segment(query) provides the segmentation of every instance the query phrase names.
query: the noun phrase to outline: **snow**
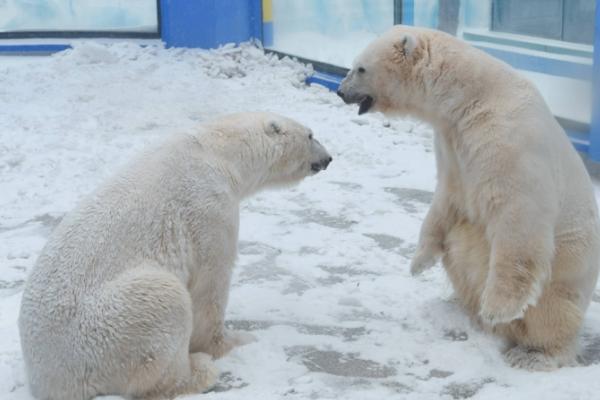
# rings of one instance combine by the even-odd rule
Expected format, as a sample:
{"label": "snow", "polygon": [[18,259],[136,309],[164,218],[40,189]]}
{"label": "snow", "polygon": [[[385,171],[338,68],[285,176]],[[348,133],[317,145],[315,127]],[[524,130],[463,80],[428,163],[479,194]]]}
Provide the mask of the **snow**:
{"label": "snow", "polygon": [[452,297],[452,290],[441,268],[432,269],[419,278],[411,278],[407,267],[436,182],[431,128],[411,120],[387,120],[378,115],[356,116],[356,107],[345,106],[332,92],[302,83],[311,69],[288,59],[279,60],[250,45],[207,51],[162,48],[158,43],[142,47],[132,43],[77,42],[74,49],[51,57],[0,58],[0,313],[0,400],[31,400],[26,387],[16,322],[23,283],[52,229],[75,204],[144,147],[178,131],[189,130],[216,115],[245,110],[264,110],[282,113],[309,125],[335,158],[328,170],[308,179],[297,187],[262,193],[243,204],[239,254],[227,315],[228,326],[253,333],[258,341],[235,350],[217,363],[223,374],[215,391],[188,399],[385,399],[593,399],[600,393],[600,297],[597,292],[587,314],[582,336],[582,365],[549,373],[535,373],[512,369],[503,363],[501,342],[474,327]]}

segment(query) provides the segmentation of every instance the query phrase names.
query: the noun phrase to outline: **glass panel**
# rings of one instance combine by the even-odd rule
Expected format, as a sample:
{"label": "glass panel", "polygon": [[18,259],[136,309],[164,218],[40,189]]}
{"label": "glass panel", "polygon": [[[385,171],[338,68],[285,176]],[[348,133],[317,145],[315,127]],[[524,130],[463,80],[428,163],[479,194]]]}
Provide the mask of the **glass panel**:
{"label": "glass panel", "polygon": [[[576,72],[581,70],[580,66],[590,66],[593,50],[594,23],[596,0],[414,0],[414,25],[443,30],[471,43],[483,50],[521,67],[520,73],[535,84],[555,116],[586,125],[591,121],[592,86],[586,74]],[[519,55],[519,63],[513,55]],[[506,33],[518,34],[524,37],[511,35]],[[573,66],[569,72],[569,62]]]}
{"label": "glass panel", "polygon": [[[412,4],[413,14],[413,24],[417,26],[430,28],[437,29],[439,6],[439,0],[413,0]],[[403,4],[406,2],[402,2]]]}
{"label": "glass panel", "polygon": [[462,0],[460,7],[461,8],[460,13],[462,16],[462,28],[459,23],[459,30],[466,29],[484,31],[489,31],[491,26],[492,5],[492,1],[470,0]]}
{"label": "glass panel", "polygon": [[[591,106],[591,85],[581,66],[589,66],[592,56],[592,47],[584,44],[591,44],[593,37],[595,0],[352,0],[263,0],[265,46],[286,53],[340,66],[350,67],[355,56],[377,36],[394,24],[394,12],[407,18],[417,26],[440,29],[455,35],[494,55],[522,68],[521,73],[526,76],[537,86],[555,115],[573,121],[589,123]],[[568,70],[568,63],[572,63],[572,69]],[[515,33],[526,38],[505,33]]]}
{"label": "glass panel", "polygon": [[447,0],[445,1],[440,1],[439,6],[439,10],[438,29],[451,34],[456,35],[458,27],[459,17],[460,4],[460,0]]}
{"label": "glass panel", "polygon": [[272,0],[272,18],[273,42],[270,48],[290,54],[340,66],[349,67],[355,57],[367,44],[393,25],[394,19],[394,0]]}
{"label": "glass panel", "polygon": [[492,10],[492,30],[541,37],[560,40],[562,33],[562,24],[563,0],[494,0]]}
{"label": "glass panel", "polygon": [[595,0],[565,0],[564,13],[563,40],[571,42],[593,44],[594,27]]}
{"label": "glass panel", "polygon": [[39,31],[120,31],[153,32],[158,32],[157,0],[0,0],[0,32]]}

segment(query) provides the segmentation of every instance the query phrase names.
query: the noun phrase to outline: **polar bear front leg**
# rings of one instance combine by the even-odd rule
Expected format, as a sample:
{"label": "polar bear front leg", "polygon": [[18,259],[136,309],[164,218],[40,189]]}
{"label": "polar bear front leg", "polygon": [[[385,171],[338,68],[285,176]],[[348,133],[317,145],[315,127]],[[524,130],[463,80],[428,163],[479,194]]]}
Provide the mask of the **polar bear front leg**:
{"label": "polar bear front leg", "polygon": [[450,227],[456,223],[456,212],[454,212],[445,190],[438,188],[435,193],[432,204],[422,225],[416,252],[411,262],[410,270],[412,275],[418,275],[424,271],[434,266],[443,253],[443,245],[447,233]]}
{"label": "polar bear front leg", "polygon": [[213,271],[218,271],[219,275],[205,281],[200,295],[193,296],[194,318],[194,326],[190,346],[190,353],[201,352],[207,353],[216,358],[221,358],[234,348],[254,341],[254,336],[248,333],[233,331],[225,328],[224,321],[229,292],[232,266],[227,266],[211,269]]}
{"label": "polar bear front leg", "polygon": [[217,314],[218,310],[214,309],[214,314],[203,314],[203,324],[208,329],[199,329],[195,330],[190,343],[190,352],[201,352],[206,353],[217,359],[222,357],[229,353],[233,348],[247,344],[256,340],[252,334],[240,331],[235,331],[225,328],[224,323],[224,308],[220,317]]}
{"label": "polar bear front leg", "polygon": [[481,300],[480,317],[483,323],[492,326],[522,318],[528,307],[536,304],[550,278],[552,261],[554,252],[554,234],[549,215],[545,215],[533,204],[529,207],[525,204],[513,204],[501,212],[499,216],[488,225],[486,232],[491,244],[490,264],[487,279]]}

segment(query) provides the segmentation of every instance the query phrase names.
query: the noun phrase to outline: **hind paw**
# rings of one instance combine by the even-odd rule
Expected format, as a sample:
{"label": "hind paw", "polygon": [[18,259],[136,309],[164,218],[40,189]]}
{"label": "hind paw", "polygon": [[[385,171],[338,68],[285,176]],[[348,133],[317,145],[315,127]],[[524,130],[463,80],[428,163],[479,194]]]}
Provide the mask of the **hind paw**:
{"label": "hind paw", "polygon": [[212,360],[210,355],[203,353],[195,353],[190,354],[191,370],[191,378],[189,383],[188,390],[191,393],[202,393],[210,390],[216,385],[219,375],[219,371]]}
{"label": "hind paw", "polygon": [[503,354],[506,361],[511,367],[525,369],[531,371],[551,371],[561,367],[572,366],[577,364],[574,353],[565,352],[565,354],[555,356],[546,353],[540,350],[524,346],[515,346]]}

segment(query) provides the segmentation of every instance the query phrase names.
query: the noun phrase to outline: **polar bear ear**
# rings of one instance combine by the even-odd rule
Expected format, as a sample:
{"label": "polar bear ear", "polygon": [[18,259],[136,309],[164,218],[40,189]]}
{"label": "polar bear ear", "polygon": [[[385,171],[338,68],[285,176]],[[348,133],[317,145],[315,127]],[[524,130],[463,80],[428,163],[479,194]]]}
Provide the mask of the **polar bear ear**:
{"label": "polar bear ear", "polygon": [[414,51],[417,46],[417,38],[410,34],[405,34],[400,40],[394,43],[394,48],[395,54],[397,58],[402,59],[409,57]]}
{"label": "polar bear ear", "polygon": [[270,136],[274,136],[283,134],[284,132],[283,127],[277,121],[273,120],[267,122],[266,127],[266,134]]}

